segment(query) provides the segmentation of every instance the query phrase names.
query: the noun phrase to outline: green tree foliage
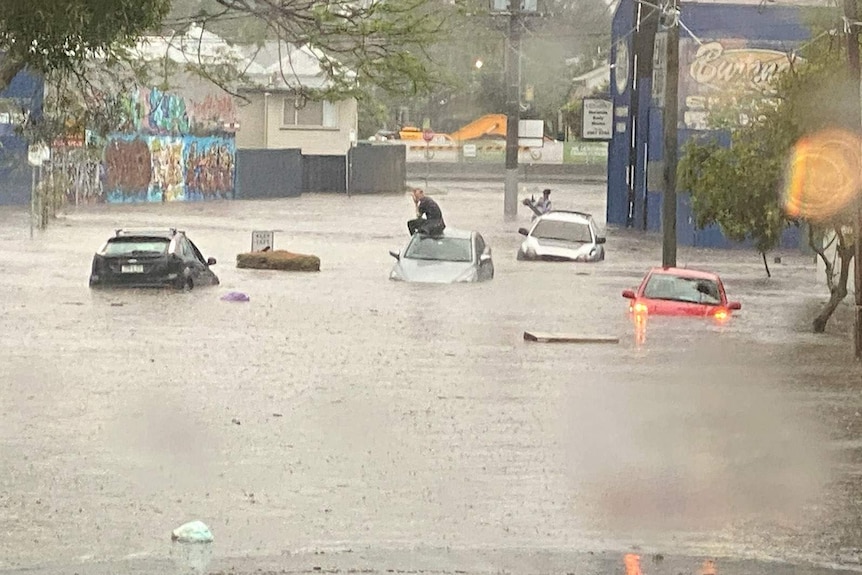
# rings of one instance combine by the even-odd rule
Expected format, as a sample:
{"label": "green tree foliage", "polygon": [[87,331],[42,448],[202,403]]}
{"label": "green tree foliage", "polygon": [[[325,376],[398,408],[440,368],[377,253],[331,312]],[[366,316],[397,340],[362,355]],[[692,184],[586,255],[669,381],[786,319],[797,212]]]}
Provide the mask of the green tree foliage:
{"label": "green tree foliage", "polygon": [[[755,94],[732,109],[719,110],[715,117],[716,128],[723,128],[725,137],[729,134],[730,147],[721,146],[715,134],[691,140],[684,147],[678,170],[679,189],[691,192],[692,206],[699,228],[716,223],[729,238],[737,241],[751,240],[762,254],[775,248],[785,227],[797,222],[783,210],[782,194],[787,184],[788,162],[794,143],[804,136],[829,128],[859,126],[858,95],[849,74],[843,40],[831,34],[823,34],[802,53],[806,61],[796,61],[790,70],[775,80],[773,97],[764,100],[762,94]],[[826,282],[831,294],[830,300],[814,321],[814,331],[823,331],[831,314],[847,293],[847,272],[852,252],[853,237],[845,228],[851,217],[848,212],[826,222],[810,223],[810,244],[827,266]],[[837,273],[823,248],[823,234],[834,236],[840,264]],[[748,121],[740,126],[739,117]]]}
{"label": "green tree foliage", "polygon": [[[368,137],[380,128],[394,129],[403,124],[421,125],[426,117],[437,132],[450,132],[483,114],[506,112],[505,41],[509,19],[490,15],[488,0],[396,0],[356,2],[341,0],[322,3],[309,0],[286,4],[262,0],[176,0],[166,26],[176,31],[193,21],[232,41],[251,43],[275,39],[294,44],[306,44],[320,50],[325,71],[341,93],[348,92],[360,99],[360,137]],[[556,123],[558,111],[567,102],[572,76],[602,59],[601,47],[610,41],[610,8],[600,0],[549,0],[540,4],[541,15],[525,18],[522,28],[522,86],[533,86],[534,101],[525,103],[524,117],[542,118],[551,125]],[[353,70],[357,76],[345,76],[342,71]],[[408,116],[398,113],[403,108],[409,110]]]}
{"label": "green tree foliage", "polygon": [[117,49],[133,44],[142,33],[157,26],[170,9],[170,0],[4,0],[0,9],[0,51],[3,55],[0,64],[0,91],[4,90],[17,73],[26,67],[47,75],[58,73],[80,73],[84,68],[84,63],[97,54],[111,58]]}
{"label": "green tree foliage", "polygon": [[[464,0],[463,8],[436,37],[426,51],[434,81],[427,92],[408,98],[378,93],[374,96],[390,110],[389,128],[406,120],[395,112],[402,106],[410,110],[409,124],[419,125],[427,117],[436,132],[450,132],[486,113],[506,113],[506,39],[509,25],[508,16],[490,14],[488,1]],[[522,117],[544,120],[549,129],[559,131],[557,124],[559,110],[568,102],[573,77],[600,64],[604,57],[603,48],[610,43],[610,9],[602,0],[551,0],[540,3],[540,13],[523,18],[521,29],[521,57]],[[532,88],[533,101],[526,100],[528,85]]]}
{"label": "green tree foliage", "polygon": [[[180,0],[167,24],[177,31],[194,22],[235,42],[258,43],[277,40],[286,45],[311,47],[328,82],[326,97],[356,95],[378,88],[390,93],[414,95],[429,90],[434,80],[429,68],[426,50],[459,12],[459,5],[435,0],[367,0],[360,2],[349,0],[293,0],[289,2],[274,2],[270,0]],[[297,79],[288,65],[282,71],[286,78]],[[299,91],[313,91],[300,86]]]}

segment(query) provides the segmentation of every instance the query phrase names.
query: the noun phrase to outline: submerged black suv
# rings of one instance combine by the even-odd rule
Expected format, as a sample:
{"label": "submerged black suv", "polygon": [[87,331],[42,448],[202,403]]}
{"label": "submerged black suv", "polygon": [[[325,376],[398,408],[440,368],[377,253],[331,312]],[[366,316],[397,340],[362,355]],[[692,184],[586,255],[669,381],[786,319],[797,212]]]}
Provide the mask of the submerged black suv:
{"label": "submerged black suv", "polygon": [[89,283],[90,287],[164,287],[182,289],[191,289],[196,286],[220,284],[218,278],[209,268],[217,263],[214,258],[205,259],[199,250],[188,238],[184,232],[173,229],[165,231],[138,231],[121,229],[116,231],[115,236],[109,239],[94,256]]}

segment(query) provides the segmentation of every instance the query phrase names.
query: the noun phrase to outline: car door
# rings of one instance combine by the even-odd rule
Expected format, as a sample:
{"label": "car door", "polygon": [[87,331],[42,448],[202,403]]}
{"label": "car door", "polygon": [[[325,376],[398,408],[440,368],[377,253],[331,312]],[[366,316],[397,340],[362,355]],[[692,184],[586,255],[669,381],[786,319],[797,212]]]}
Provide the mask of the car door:
{"label": "car door", "polygon": [[493,262],[491,256],[491,249],[485,242],[481,234],[475,234],[475,248],[477,256],[478,274],[480,279],[489,279],[493,278],[494,274]]}
{"label": "car door", "polygon": [[198,259],[190,241],[184,236],[180,241],[181,256],[188,274],[194,285],[201,285],[207,283],[205,279],[202,275],[205,270],[205,264]]}
{"label": "car door", "polygon": [[212,271],[209,265],[201,252],[191,240],[187,238],[187,241],[196,259],[196,265],[201,266],[199,277],[202,285],[215,285],[219,283],[217,276]]}

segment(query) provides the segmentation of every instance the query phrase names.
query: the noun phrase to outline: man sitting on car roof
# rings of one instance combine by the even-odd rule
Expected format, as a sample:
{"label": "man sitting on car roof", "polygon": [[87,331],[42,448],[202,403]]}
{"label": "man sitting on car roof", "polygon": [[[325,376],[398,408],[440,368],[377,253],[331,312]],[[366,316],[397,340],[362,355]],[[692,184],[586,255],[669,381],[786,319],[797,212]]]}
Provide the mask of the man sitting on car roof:
{"label": "man sitting on car roof", "polygon": [[414,188],[412,192],[413,198],[416,205],[417,218],[408,221],[408,230],[411,236],[418,232],[428,235],[440,235],[446,227],[443,218],[441,209],[435,201],[429,197],[425,196],[424,191],[419,188]]}

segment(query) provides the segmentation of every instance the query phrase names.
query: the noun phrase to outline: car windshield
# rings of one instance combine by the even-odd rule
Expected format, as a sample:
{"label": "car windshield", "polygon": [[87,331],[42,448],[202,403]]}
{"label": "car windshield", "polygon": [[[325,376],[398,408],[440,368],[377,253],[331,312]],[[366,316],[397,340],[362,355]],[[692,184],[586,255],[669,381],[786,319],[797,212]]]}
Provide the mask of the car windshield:
{"label": "car windshield", "polygon": [[410,259],[462,262],[472,262],[471,240],[466,238],[435,237],[416,235],[408,246],[404,257]]}
{"label": "car windshield", "polygon": [[589,243],[593,241],[591,230],[589,225],[585,223],[559,221],[547,219],[542,219],[537,224],[530,235],[535,238],[578,243]]}
{"label": "car windshield", "polygon": [[652,299],[659,299],[710,305],[717,305],[721,303],[720,291],[717,282],[710,279],[683,277],[666,274],[654,274],[650,278],[644,290],[644,297]]}
{"label": "car windshield", "polygon": [[109,240],[102,251],[102,254],[108,256],[127,256],[160,255],[166,253],[170,242],[168,239],[152,238],[124,238]]}

